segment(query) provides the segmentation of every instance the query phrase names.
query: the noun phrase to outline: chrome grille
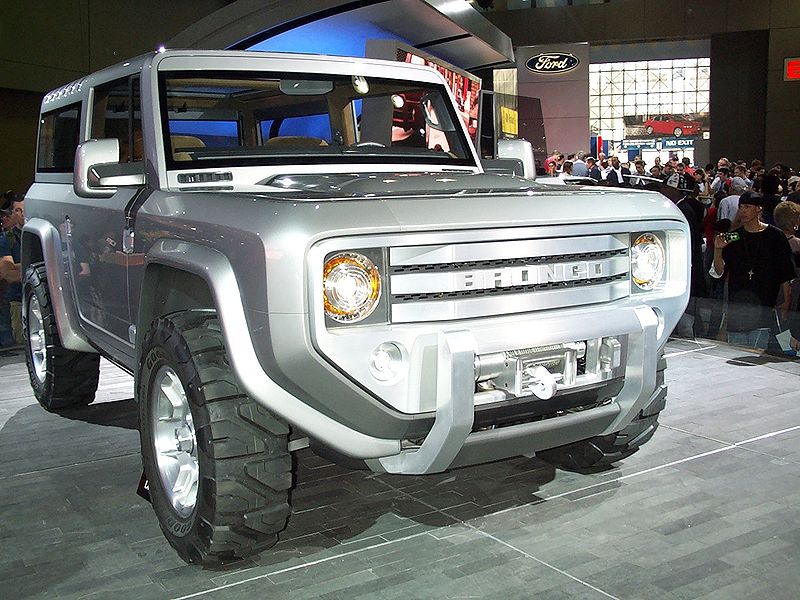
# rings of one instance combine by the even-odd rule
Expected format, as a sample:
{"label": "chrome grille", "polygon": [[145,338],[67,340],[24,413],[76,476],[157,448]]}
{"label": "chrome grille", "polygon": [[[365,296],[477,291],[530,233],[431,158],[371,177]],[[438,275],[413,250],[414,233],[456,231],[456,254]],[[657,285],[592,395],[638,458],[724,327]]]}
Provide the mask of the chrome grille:
{"label": "chrome grille", "polygon": [[582,253],[577,253],[561,255],[533,256],[529,257],[505,259],[443,263],[390,266],[390,274],[396,274],[416,272],[459,270],[487,268],[500,268],[514,266],[523,266],[531,264],[540,264],[606,258],[616,256],[627,256],[627,247],[622,249]]}
{"label": "chrome grille", "polygon": [[576,280],[565,282],[551,282],[539,284],[511,286],[470,291],[432,292],[427,293],[397,294],[391,296],[393,303],[412,302],[422,300],[430,300],[454,298],[469,298],[489,295],[496,296],[556,289],[563,289],[572,287],[591,286],[617,281],[628,281],[628,272],[609,277]]}
{"label": "chrome grille", "polygon": [[390,248],[388,265],[392,322],[438,321],[526,312],[612,301],[629,295],[629,249],[627,235],[601,235],[596,236],[505,241]]}

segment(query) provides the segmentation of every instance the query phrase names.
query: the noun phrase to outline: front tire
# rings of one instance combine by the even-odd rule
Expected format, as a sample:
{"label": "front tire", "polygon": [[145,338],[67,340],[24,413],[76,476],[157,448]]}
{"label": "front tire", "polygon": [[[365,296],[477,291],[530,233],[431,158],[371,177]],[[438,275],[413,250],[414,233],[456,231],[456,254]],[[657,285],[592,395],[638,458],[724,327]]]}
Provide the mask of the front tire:
{"label": "front tire", "polygon": [[562,469],[571,471],[588,472],[606,469],[614,463],[627,458],[633,454],[652,437],[658,426],[658,416],[665,406],[667,389],[664,383],[664,373],[666,366],[666,360],[663,356],[659,358],[656,376],[656,387],[648,405],[642,409],[629,425],[617,432],[580,441],[535,453],[537,457]]}
{"label": "front tire", "polygon": [[151,499],[162,530],[168,541],[186,562],[214,565],[255,554],[275,545],[279,531],[284,529],[291,511],[288,501],[288,492],[292,484],[291,457],[288,451],[288,426],[243,393],[229,365],[216,313],[212,311],[185,311],[156,320],[144,339],[137,377],[137,397],[140,409],[140,436],[144,470],[149,481]]}
{"label": "front tire", "polygon": [[653,127],[651,126],[647,126],[645,130],[646,130],[647,135],[652,135],[654,131]]}
{"label": "front tire", "polygon": [[35,397],[42,407],[51,412],[71,407],[86,406],[94,400],[99,380],[99,354],[69,350],[63,347],[59,336],[47,281],[45,264],[37,263],[27,268],[23,281],[23,300],[25,308],[23,322],[26,360],[30,381]]}

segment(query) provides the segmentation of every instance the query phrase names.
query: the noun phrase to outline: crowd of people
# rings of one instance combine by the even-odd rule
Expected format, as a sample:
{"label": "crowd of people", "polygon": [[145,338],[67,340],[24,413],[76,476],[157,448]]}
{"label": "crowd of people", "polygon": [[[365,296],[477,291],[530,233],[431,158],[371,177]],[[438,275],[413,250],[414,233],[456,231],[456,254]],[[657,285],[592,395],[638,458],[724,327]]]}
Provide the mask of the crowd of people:
{"label": "crowd of people", "polygon": [[800,350],[800,239],[797,235],[800,224],[800,175],[787,165],[777,164],[768,169],[759,159],[749,162],[724,158],[704,166],[692,165],[690,159],[673,157],[663,163],[658,157],[650,167],[640,158],[622,163],[615,155],[608,158],[601,154],[596,158],[581,152],[566,156],[556,151],[543,164],[549,175],[564,178],[589,177],[601,185],[658,190],[676,203],[689,222],[692,235],[692,261],[691,302],[687,315],[692,322],[692,333],[705,337],[724,339],[735,344],[791,354]]}

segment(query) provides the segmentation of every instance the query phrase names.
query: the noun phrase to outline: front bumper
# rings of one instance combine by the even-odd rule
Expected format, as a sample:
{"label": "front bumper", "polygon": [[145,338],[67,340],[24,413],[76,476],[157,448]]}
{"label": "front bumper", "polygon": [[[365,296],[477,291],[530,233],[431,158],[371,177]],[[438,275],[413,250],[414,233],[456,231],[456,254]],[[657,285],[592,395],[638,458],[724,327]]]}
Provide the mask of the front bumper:
{"label": "front bumper", "polygon": [[468,330],[453,329],[440,332],[437,345],[436,404],[434,425],[420,446],[402,450],[399,454],[367,461],[372,470],[406,474],[422,474],[442,471],[452,466],[479,463],[532,452],[616,431],[626,425],[650,401],[656,387],[656,373],[659,351],[657,333],[659,325],[657,314],[646,305],[614,312],[613,319],[597,319],[597,315],[587,315],[583,324],[580,317],[569,319],[571,330],[591,333],[588,337],[604,337],[626,333],[628,341],[624,385],[613,401],[594,408],[546,419],[491,429],[472,431],[475,412],[474,367],[477,344],[473,333]]}
{"label": "front bumper", "polygon": [[[450,467],[478,463],[528,453],[624,429],[648,402],[656,387],[657,358],[667,337],[657,308],[627,300],[619,303],[549,313],[469,321],[440,326],[435,334],[422,334],[411,348],[409,389],[430,403],[423,412],[408,414],[383,406],[396,422],[419,417],[412,427],[397,427],[389,439],[369,436],[380,429],[366,414],[380,402],[353,381],[345,393],[334,392],[347,378],[321,357],[314,364],[308,362],[310,349],[295,335],[298,346],[290,351],[284,346],[274,374],[282,373],[295,382],[305,374],[305,389],[292,390],[295,398],[305,398],[303,416],[289,413],[289,404],[280,399],[289,387],[283,379],[280,396],[250,384],[254,375],[241,374],[252,396],[270,410],[280,414],[316,442],[351,457],[366,460],[372,470],[408,474],[438,473]],[[597,399],[609,398],[583,410],[567,410],[536,419],[506,418],[502,425],[486,427],[486,411],[509,415],[515,402],[527,401],[527,408],[547,405],[544,401],[524,399],[483,404],[485,392],[476,392],[476,358],[514,349],[575,343],[577,331],[583,340],[622,339],[620,366],[613,370],[613,378],[601,380],[587,375],[577,378],[577,387],[561,386],[553,401],[563,401],[566,396],[597,391]],[[301,317],[285,316],[270,320],[270,335],[284,340],[298,330]],[[318,400],[322,394],[326,402],[313,408],[308,397]],[[311,385],[327,386],[327,396]]]}

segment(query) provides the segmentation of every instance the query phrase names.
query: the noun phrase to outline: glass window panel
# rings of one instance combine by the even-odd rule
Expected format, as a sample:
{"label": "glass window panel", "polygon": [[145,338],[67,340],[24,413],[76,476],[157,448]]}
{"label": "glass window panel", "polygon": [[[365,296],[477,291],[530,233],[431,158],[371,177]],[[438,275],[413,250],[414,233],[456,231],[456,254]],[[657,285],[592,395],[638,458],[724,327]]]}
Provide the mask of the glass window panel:
{"label": "glass window panel", "polygon": [[624,116],[638,115],[643,117],[708,111],[708,96],[710,60],[693,58],[661,61],[631,61],[617,64],[609,63],[590,65],[590,102],[592,127],[611,139],[624,139]]}
{"label": "glass window panel", "polygon": [[628,77],[625,80],[623,89],[626,94],[631,93],[636,93],[636,82],[635,78]]}
{"label": "glass window panel", "polygon": [[609,73],[602,72],[599,79],[599,84],[600,94],[606,94],[610,93]]}

